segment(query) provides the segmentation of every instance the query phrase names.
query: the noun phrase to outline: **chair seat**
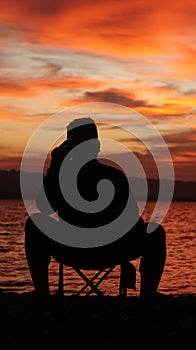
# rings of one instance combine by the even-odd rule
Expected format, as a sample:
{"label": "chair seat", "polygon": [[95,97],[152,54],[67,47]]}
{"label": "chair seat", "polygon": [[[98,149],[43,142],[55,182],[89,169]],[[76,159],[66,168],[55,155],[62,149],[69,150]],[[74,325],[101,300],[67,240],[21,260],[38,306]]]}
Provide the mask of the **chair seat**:
{"label": "chair seat", "polygon": [[79,248],[64,246],[57,246],[57,251],[53,253],[53,255],[56,261],[70,267],[76,266],[81,269],[88,270],[98,270],[110,267],[116,265],[121,265],[123,262],[137,259],[140,255],[140,251],[138,250],[141,244],[137,244],[137,239],[140,239],[139,234],[137,238],[133,237],[128,237],[128,235],[112,243],[107,245],[94,248]]}
{"label": "chair seat", "polygon": [[65,259],[56,259],[56,261],[60,264],[62,264],[68,267],[77,268],[81,270],[90,270],[94,271],[107,269],[113,266],[121,265],[120,264],[120,262],[110,261],[90,261],[86,260],[76,261],[76,259],[69,259],[63,258]]}

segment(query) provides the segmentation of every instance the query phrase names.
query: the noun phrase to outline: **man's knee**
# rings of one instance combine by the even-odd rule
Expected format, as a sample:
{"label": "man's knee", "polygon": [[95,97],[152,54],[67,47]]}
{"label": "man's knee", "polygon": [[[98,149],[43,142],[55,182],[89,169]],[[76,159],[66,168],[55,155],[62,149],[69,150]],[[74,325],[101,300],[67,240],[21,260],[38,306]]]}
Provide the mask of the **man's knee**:
{"label": "man's knee", "polygon": [[165,243],[166,241],[166,233],[164,227],[161,225],[160,224],[157,228],[157,230],[155,230],[155,235],[156,233],[157,238],[161,243]]}
{"label": "man's knee", "polygon": [[32,252],[36,252],[36,255],[43,256],[43,260],[47,258],[48,263],[50,259],[50,255],[52,248],[51,249],[52,245],[50,238],[40,230],[37,224],[36,220],[40,218],[43,219],[41,213],[37,213],[28,217],[26,221],[25,228],[25,248],[28,258],[30,258],[32,254]]}
{"label": "man's knee", "polygon": [[41,215],[38,213],[34,214],[33,214],[27,218],[25,225],[25,233],[29,235],[29,234],[34,233],[32,234],[36,234],[37,230],[38,232],[39,230],[36,224],[35,225],[35,220],[36,216]]}
{"label": "man's knee", "polygon": [[38,218],[43,216],[43,214],[41,213],[35,213],[31,215],[27,218],[26,223],[26,225],[30,225],[34,224],[34,223],[37,217]]}
{"label": "man's knee", "polygon": [[39,228],[37,224],[37,223],[39,220],[39,218],[43,219],[42,216],[44,216],[40,213],[35,213],[28,217],[25,224],[25,241],[29,243],[29,244],[33,244],[33,242],[37,243],[39,242],[43,243],[48,240],[48,238]]}
{"label": "man's knee", "polygon": [[150,222],[149,225],[149,231],[147,226],[147,233],[148,237],[153,239],[157,241],[164,242],[166,241],[166,233],[164,227],[162,225],[155,222]]}

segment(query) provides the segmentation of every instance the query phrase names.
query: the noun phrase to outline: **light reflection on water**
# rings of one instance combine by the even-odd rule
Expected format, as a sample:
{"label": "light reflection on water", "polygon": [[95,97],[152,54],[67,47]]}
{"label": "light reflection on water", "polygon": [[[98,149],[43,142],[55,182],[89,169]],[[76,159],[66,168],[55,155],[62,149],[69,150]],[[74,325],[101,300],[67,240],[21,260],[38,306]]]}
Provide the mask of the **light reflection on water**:
{"label": "light reflection on water", "polygon": [[[196,272],[196,260],[195,256],[196,246],[196,202],[173,202],[162,224],[163,224],[167,235],[167,257],[166,264],[159,288],[159,292],[167,294],[196,294],[195,290]],[[31,279],[26,261],[24,249],[24,226],[27,215],[22,200],[0,200],[0,205],[1,209],[0,214],[0,289],[21,293],[33,290]],[[117,295],[119,284],[119,268],[117,267],[107,279],[103,281],[101,289],[109,295]],[[75,292],[81,283],[80,279],[71,268],[66,267],[64,275],[65,287],[65,293],[69,294]],[[55,292],[57,288],[58,278],[58,264],[52,259],[49,270],[49,275],[51,292]],[[149,202],[146,207],[142,215],[145,221],[149,221],[154,206],[154,202]],[[139,259],[132,262],[136,266],[137,276],[136,291],[128,291],[129,294],[138,295],[139,291],[140,278],[139,273]],[[143,208],[143,203],[139,203],[140,208]],[[88,276],[93,274],[88,270]],[[162,203],[163,209],[165,204]]]}

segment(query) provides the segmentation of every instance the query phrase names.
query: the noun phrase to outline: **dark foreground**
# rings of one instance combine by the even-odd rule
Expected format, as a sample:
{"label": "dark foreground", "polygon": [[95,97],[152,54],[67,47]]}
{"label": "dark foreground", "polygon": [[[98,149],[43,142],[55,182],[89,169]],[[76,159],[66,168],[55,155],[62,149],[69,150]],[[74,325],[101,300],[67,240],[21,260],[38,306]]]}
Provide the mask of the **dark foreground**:
{"label": "dark foreground", "polygon": [[160,349],[175,349],[179,346],[190,350],[196,348],[196,296],[188,295],[173,296],[171,295],[157,295],[154,311],[144,317],[140,310],[139,301],[137,297],[129,297],[125,300],[115,297],[106,297],[105,301],[93,296],[86,299],[83,297],[64,297],[60,304],[56,295],[51,296],[49,312],[39,312],[36,307],[35,298],[34,293],[29,293],[19,294],[0,291],[1,316],[0,317],[1,326],[0,331],[0,350],[13,349],[42,350],[55,349],[79,349],[83,348],[88,349],[145,349],[150,347]]}

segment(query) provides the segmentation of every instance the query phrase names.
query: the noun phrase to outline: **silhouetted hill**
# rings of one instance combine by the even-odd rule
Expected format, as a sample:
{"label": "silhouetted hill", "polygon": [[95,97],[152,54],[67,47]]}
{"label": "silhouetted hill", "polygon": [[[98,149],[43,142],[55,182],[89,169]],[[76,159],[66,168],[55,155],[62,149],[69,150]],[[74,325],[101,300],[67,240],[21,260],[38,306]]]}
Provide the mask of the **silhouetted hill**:
{"label": "silhouetted hill", "polygon": [[[173,191],[173,181],[165,179],[161,179],[159,184],[159,181],[154,179],[147,179],[147,180],[139,178],[130,178],[130,184],[131,188],[137,200],[145,200],[144,194],[148,193],[147,199],[150,201],[156,200],[159,194],[159,187],[161,184],[162,192],[161,190],[160,200],[168,200],[170,197],[170,193],[167,191]],[[196,182],[191,182],[175,181],[174,186],[173,201],[196,201],[196,192],[195,190],[196,186]],[[145,189],[147,185],[147,190]]]}
{"label": "silhouetted hill", "polygon": [[[17,198],[21,198],[20,182],[20,172],[15,170],[6,171],[4,170],[0,170],[0,198],[11,199]],[[159,180],[149,179],[147,180],[139,178],[130,178],[129,180],[133,192],[137,200],[145,200],[145,194],[148,193],[147,199],[150,201],[152,200],[156,200],[159,192]],[[174,190],[173,201],[196,201],[196,182],[190,182],[176,181]],[[21,173],[21,176],[23,180],[23,195],[27,199],[34,199],[39,189],[42,177],[42,173]],[[167,200],[168,196],[168,189],[172,188],[173,186],[171,181],[166,179],[161,179],[161,182],[163,190],[161,198],[163,200]],[[146,187],[149,191],[147,193]]]}
{"label": "silhouetted hill", "polygon": [[[0,170],[0,198],[14,199],[15,198],[21,198],[20,179],[20,172],[15,170],[6,171],[2,170]],[[23,194],[25,194],[25,198],[28,199],[34,199],[35,195],[38,191],[40,186],[40,179],[42,178],[42,174],[40,173],[22,173],[23,179]]]}

